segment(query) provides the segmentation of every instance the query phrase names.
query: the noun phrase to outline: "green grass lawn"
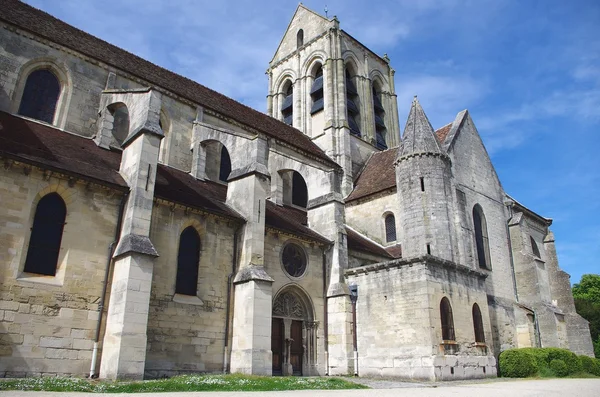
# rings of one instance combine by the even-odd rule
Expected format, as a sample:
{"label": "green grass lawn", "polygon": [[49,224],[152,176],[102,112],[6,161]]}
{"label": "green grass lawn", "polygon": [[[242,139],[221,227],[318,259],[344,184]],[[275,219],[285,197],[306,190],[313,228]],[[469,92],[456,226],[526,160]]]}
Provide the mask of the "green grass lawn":
{"label": "green grass lawn", "polygon": [[369,388],[337,377],[271,377],[236,375],[191,375],[179,376],[167,379],[130,382],[115,382],[91,380],[76,378],[49,377],[0,380],[0,390],[56,391],[65,392],[69,391],[78,392],[117,393],[164,392],[191,391],[264,391],[313,389],[318,390],[349,389]]}

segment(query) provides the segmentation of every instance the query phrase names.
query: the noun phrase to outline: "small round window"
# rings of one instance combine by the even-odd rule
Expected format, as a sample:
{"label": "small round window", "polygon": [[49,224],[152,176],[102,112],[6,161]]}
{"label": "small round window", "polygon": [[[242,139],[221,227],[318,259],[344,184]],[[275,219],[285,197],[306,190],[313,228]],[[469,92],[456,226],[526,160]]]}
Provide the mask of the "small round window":
{"label": "small round window", "polygon": [[303,249],[298,245],[293,243],[289,243],[284,247],[282,256],[282,260],[285,270],[290,276],[295,277],[299,277],[303,275],[306,269],[307,261],[305,253]]}

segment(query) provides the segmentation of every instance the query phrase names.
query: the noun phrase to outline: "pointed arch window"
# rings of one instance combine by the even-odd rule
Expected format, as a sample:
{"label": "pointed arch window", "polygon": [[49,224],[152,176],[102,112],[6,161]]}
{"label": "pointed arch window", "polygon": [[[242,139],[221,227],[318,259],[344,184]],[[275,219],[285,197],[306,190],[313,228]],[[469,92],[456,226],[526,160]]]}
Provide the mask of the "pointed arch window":
{"label": "pointed arch window", "polygon": [[472,313],[474,330],[475,342],[480,343],[485,343],[485,336],[482,317],[480,309],[477,303],[473,304]]}
{"label": "pointed arch window", "polygon": [[473,217],[475,237],[476,246],[478,262],[480,268],[491,269],[490,262],[489,243],[486,219],[480,204],[476,204],[473,209]]}
{"label": "pointed arch window", "polygon": [[532,250],[533,255],[537,258],[541,258],[541,256],[539,248],[535,240],[531,235],[530,237],[530,242]]}
{"label": "pointed arch window", "polygon": [[350,74],[350,73],[347,67],[345,72],[346,94],[347,117],[350,130],[351,134],[361,137],[361,134],[359,126],[360,114],[358,103],[359,103],[359,99],[358,92]]}
{"label": "pointed arch window", "polygon": [[392,242],[396,241],[397,237],[396,235],[395,216],[392,214],[388,214],[385,218],[386,243],[387,242]]}
{"label": "pointed arch window", "polygon": [[323,71],[322,66],[319,66],[315,74],[314,80],[310,90],[311,102],[311,115],[323,110],[324,108],[324,102],[323,79]]}
{"label": "pointed arch window", "polygon": [[304,34],[303,29],[299,29],[297,33],[297,47],[298,49],[304,45]]}
{"label": "pointed arch window", "polygon": [[373,84],[372,91],[374,110],[375,127],[376,135],[376,147],[383,150],[387,149],[386,137],[385,114],[381,98],[381,92]]}
{"label": "pointed arch window", "polygon": [[281,107],[281,111],[283,118],[283,120],[286,124],[291,125],[293,124],[293,85],[289,81],[289,85],[286,90],[283,102]]}
{"label": "pointed arch window", "polygon": [[27,255],[24,267],[25,272],[54,276],[56,272],[66,215],[66,205],[58,193],[50,193],[42,198],[38,203],[36,208]]}
{"label": "pointed arch window", "polygon": [[442,331],[442,339],[445,341],[455,341],[455,334],[453,322],[453,318],[452,309],[448,298],[444,297],[441,301],[440,306],[441,321]]}
{"label": "pointed arch window", "polygon": [[48,69],[39,69],[34,71],[27,77],[20,105],[18,110],[18,114],[45,122],[51,124],[53,122],[60,94],[61,88],[59,80],[55,74]]}
{"label": "pointed arch window", "polygon": [[198,270],[200,255],[201,242],[198,233],[194,227],[191,226],[184,229],[180,236],[177,265],[176,286],[176,293],[185,295],[196,296],[197,294]]}
{"label": "pointed arch window", "polygon": [[224,145],[221,149],[220,163],[219,180],[223,182],[227,182],[232,169],[231,160],[230,156],[225,146]]}

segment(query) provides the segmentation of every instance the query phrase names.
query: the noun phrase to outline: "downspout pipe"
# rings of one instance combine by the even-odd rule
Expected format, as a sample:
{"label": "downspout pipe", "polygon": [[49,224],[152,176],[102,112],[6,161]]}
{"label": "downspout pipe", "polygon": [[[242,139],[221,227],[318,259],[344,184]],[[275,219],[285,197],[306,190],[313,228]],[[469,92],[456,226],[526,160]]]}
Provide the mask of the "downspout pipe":
{"label": "downspout pipe", "polygon": [[98,308],[98,316],[95,333],[91,362],[89,377],[94,378],[98,377],[96,371],[99,341],[106,295],[111,267],[113,262],[112,258],[117,244],[121,235],[121,230],[125,205],[129,196],[129,192],[126,192],[122,197],[119,206],[117,218],[117,224],[115,229],[114,240],[108,245],[108,253],[102,287],[102,291]]}
{"label": "downspout pipe", "polygon": [[323,248],[322,255],[322,268],[323,288],[324,310],[323,316],[324,320],[324,327],[323,325],[324,333],[324,344],[325,366],[325,375],[329,375],[329,367],[328,344],[328,305],[327,288],[328,284],[327,275],[327,256],[326,252],[330,250],[332,246],[327,247],[329,248]]}
{"label": "downspout pipe", "polygon": [[358,296],[358,286],[355,284],[349,286],[350,293],[350,297],[352,308],[352,324],[353,340],[354,368],[354,376],[358,376],[358,361],[357,338],[357,334],[356,311],[356,304]]}
{"label": "downspout pipe", "polygon": [[226,312],[225,325],[225,332],[223,358],[223,374],[227,373],[227,368],[229,364],[228,360],[229,352],[229,340],[230,318],[232,291],[232,282],[236,272],[236,268],[238,259],[238,244],[239,234],[242,226],[239,226],[236,230],[234,234],[233,241],[233,250],[231,268],[231,272],[228,276],[227,283]]}

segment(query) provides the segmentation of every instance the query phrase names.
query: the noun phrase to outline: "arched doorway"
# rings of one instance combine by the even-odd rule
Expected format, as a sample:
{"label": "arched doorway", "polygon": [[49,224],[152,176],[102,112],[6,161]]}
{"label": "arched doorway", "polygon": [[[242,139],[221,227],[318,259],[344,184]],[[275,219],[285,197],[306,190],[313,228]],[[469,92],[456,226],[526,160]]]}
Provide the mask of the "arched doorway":
{"label": "arched doorway", "polygon": [[273,303],[272,324],[272,331],[273,375],[290,375],[301,376],[312,375],[315,362],[316,332],[317,324],[314,320],[312,305],[309,298],[299,287],[289,286],[282,289],[276,296]]}

